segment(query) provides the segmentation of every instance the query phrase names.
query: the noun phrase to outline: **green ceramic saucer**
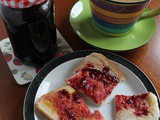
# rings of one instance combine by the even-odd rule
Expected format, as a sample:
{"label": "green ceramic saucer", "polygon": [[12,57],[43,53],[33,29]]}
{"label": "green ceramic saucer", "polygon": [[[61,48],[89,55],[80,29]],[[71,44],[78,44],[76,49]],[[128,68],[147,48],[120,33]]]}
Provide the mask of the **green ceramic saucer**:
{"label": "green ceramic saucer", "polygon": [[73,7],[70,14],[70,22],[73,29],[75,33],[87,43],[95,47],[107,50],[116,51],[125,51],[135,49],[140,47],[148,43],[151,39],[156,31],[157,25],[156,18],[151,18],[137,22],[132,31],[126,35],[125,36],[115,37],[110,37],[99,31],[94,28],[92,24],[91,14],[89,4],[89,0],[81,0],[77,2]]}

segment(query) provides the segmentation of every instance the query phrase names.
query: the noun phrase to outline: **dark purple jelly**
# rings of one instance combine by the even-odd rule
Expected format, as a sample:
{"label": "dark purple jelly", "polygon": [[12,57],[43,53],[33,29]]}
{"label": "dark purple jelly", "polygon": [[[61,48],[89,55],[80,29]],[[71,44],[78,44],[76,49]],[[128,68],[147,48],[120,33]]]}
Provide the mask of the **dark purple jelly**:
{"label": "dark purple jelly", "polygon": [[55,57],[54,56],[57,47],[56,44],[56,32],[55,21],[53,11],[54,13],[53,5],[53,1],[51,0],[47,0],[47,1],[38,5],[34,6],[28,8],[20,9],[9,8],[1,4],[0,5],[0,11],[9,37],[16,57],[20,59],[23,63],[28,65],[35,66],[44,64]]}
{"label": "dark purple jelly", "polygon": [[108,71],[109,73],[109,68],[105,67],[104,68],[102,73],[100,70],[90,68],[86,68],[82,69],[82,73],[85,74],[87,72],[88,72],[91,78],[101,81],[103,81],[103,79],[105,79],[115,83],[118,83],[119,81],[117,77],[116,79],[116,77],[109,74]]}
{"label": "dark purple jelly", "polygon": [[59,97],[62,98],[64,96],[69,99],[70,99],[70,95],[67,90],[63,89],[63,90],[59,92]]}
{"label": "dark purple jelly", "polygon": [[79,95],[78,95],[75,91],[72,95],[74,101],[78,103],[82,102],[81,101],[81,99]]}
{"label": "dark purple jelly", "polygon": [[66,107],[66,112],[69,119],[72,120],[76,120],[75,117],[75,113],[70,110],[67,108]]}

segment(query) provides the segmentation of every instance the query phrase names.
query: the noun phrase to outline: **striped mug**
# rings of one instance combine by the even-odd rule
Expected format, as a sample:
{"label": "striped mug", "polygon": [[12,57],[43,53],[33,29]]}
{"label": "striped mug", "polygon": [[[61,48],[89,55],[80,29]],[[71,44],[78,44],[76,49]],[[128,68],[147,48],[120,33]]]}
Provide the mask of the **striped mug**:
{"label": "striped mug", "polygon": [[136,22],[140,19],[140,20],[156,16],[160,14],[160,7],[154,10],[150,10],[146,12],[144,12],[145,9],[151,0],[89,0],[90,2],[91,11],[93,20],[93,27],[110,36],[121,36],[126,34],[130,32],[134,26]]}

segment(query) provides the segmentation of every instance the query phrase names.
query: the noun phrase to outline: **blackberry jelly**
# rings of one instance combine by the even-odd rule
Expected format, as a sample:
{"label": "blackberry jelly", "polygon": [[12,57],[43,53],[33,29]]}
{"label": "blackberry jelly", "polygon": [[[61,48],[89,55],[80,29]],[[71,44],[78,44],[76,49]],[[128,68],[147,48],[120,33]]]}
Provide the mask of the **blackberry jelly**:
{"label": "blackberry jelly", "polygon": [[57,48],[56,41],[56,31],[54,15],[53,2],[52,0],[48,0],[40,4],[27,8],[19,8],[21,9],[10,8],[1,4],[0,5],[0,11],[9,37],[12,45],[15,56],[21,60],[24,64],[32,66],[36,66],[45,64],[47,62],[53,58]]}

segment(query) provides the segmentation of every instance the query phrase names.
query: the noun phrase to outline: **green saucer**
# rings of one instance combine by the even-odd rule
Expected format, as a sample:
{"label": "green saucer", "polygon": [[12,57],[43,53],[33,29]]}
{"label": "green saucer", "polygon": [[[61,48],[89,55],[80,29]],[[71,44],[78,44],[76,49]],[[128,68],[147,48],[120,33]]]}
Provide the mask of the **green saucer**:
{"label": "green saucer", "polygon": [[114,51],[125,51],[135,49],[140,47],[148,43],[156,32],[157,25],[156,18],[151,18],[137,22],[132,31],[126,35],[118,37],[110,37],[101,32],[93,27],[92,22],[90,9],[89,4],[89,0],[81,0],[77,2],[73,7],[70,14],[70,22],[73,29],[75,33],[87,43],[95,47],[102,49]]}

